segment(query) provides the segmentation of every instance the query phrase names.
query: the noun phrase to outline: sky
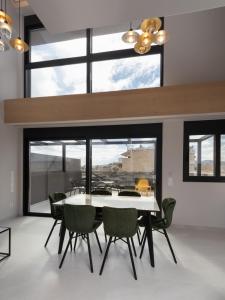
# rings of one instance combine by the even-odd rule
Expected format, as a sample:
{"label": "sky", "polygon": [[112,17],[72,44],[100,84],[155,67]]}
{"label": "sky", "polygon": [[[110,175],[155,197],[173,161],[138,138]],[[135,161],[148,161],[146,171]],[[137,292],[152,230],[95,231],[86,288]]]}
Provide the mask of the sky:
{"label": "sky", "polygon": [[[120,162],[121,157],[124,157],[120,155],[125,152],[129,149],[139,148],[140,144],[131,145],[121,144],[113,144],[107,145],[104,144],[100,145],[92,145],[92,166],[99,165],[104,165],[115,162],[115,163]],[[81,164],[83,167],[86,163],[86,149],[85,145],[67,145],[66,148],[66,158],[76,158],[81,160]],[[51,155],[56,156],[62,156],[62,146],[54,145],[49,145],[47,146],[31,146],[31,153],[35,153]],[[144,144],[144,148],[152,148],[152,144]]]}
{"label": "sky", "polygon": [[[131,58],[111,60],[98,62],[94,62],[92,66],[92,78],[93,92],[120,90],[136,88],[153,87],[160,86],[160,54],[148,56],[140,56]],[[81,93],[86,93],[86,64],[80,64],[54,67],[35,69],[31,69],[31,97],[62,95]],[[34,62],[61,58],[82,56],[86,54],[86,40],[83,38],[77,38],[77,39],[52,43],[41,45],[34,45],[31,49],[31,61]],[[121,40],[122,33],[116,33],[114,34],[97,36],[93,38],[93,52],[108,51],[129,48],[133,46],[125,43]]]}

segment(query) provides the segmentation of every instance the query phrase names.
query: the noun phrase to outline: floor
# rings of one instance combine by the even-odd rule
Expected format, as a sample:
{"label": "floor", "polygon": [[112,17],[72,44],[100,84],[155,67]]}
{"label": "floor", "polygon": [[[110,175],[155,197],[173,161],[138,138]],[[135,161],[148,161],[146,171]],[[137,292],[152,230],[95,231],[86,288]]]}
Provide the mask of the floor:
{"label": "floor", "polygon": [[[94,236],[91,240],[94,263],[94,274],[90,274],[88,261],[87,246],[85,242],[79,242],[76,254],[69,252],[62,269],[57,269],[61,256],[57,255],[58,230],[52,237],[47,248],[43,247],[52,222],[50,218],[20,217],[1,224],[12,226],[12,256],[0,264],[0,300],[43,300],[72,299],[137,300],[152,299],[157,300],[179,299],[186,300],[225,300],[225,231],[187,228],[173,228],[169,232],[178,260],[178,264],[174,265],[169,249],[163,236],[154,232],[156,268],[151,268],[148,257],[146,250],[141,261],[138,257],[135,261],[137,270],[138,280],[133,279],[129,256],[125,244],[118,242],[112,246],[102,277],[98,275],[102,258],[100,254]],[[101,229],[99,234],[103,247],[105,246],[103,233]],[[140,248],[136,246],[139,253]],[[0,248],[5,245],[0,244]]]}

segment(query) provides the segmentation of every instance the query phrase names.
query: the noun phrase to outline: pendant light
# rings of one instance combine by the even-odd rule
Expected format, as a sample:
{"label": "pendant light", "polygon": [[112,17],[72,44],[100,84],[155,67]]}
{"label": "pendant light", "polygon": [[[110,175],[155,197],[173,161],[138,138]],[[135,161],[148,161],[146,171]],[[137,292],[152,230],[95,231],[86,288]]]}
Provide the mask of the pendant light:
{"label": "pendant light", "polygon": [[5,44],[0,35],[0,52],[4,52],[5,50]]}
{"label": "pendant light", "polygon": [[17,38],[13,39],[10,40],[10,45],[16,50],[20,53],[21,53],[25,52],[29,50],[29,47],[26,42],[21,39],[20,25],[21,21],[21,7],[20,0],[19,1],[19,36]]}
{"label": "pendant light", "polygon": [[2,10],[2,0],[1,1],[1,8],[0,27],[0,31],[3,37],[4,37],[9,40],[12,36],[12,27],[10,23],[9,22],[11,18],[7,15],[7,13],[6,0],[5,1],[5,11]]}
{"label": "pendant light", "polygon": [[130,28],[127,32],[123,34],[122,39],[125,43],[136,43],[138,39],[139,35],[136,31],[134,31],[132,27],[132,23],[130,23]]}

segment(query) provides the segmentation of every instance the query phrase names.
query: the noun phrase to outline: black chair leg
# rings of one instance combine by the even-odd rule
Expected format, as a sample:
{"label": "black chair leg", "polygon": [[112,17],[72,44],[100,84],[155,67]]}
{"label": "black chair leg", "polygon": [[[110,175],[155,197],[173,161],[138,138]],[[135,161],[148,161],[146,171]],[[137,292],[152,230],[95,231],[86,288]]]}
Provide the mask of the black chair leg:
{"label": "black chair leg", "polygon": [[73,235],[70,236],[70,237],[67,245],[64,253],[62,259],[60,263],[59,268],[61,268],[65,258],[70,244],[72,240]]}
{"label": "black chair leg", "polygon": [[75,251],[78,237],[78,233],[76,233],[74,245],[74,253]]}
{"label": "black chair leg", "polygon": [[166,229],[163,229],[164,234],[166,238],[170,249],[175,263],[177,264],[177,262],[173,249],[168,236]]}
{"label": "black chair leg", "polygon": [[104,233],[105,237],[105,241],[107,244],[107,237],[106,233]]}
{"label": "black chair leg", "polygon": [[87,234],[87,238],[88,250],[89,255],[90,267],[91,273],[93,273],[93,265],[92,260],[91,249],[90,245],[89,234]]}
{"label": "black chair leg", "polygon": [[102,274],[104,267],[106,259],[107,258],[109,249],[112,241],[112,237],[110,235],[106,250],[103,260],[100,271],[99,275],[103,275]]}
{"label": "black chair leg", "polygon": [[141,245],[143,242],[146,234],[146,230],[144,230],[141,240]]}
{"label": "black chair leg", "polygon": [[137,237],[139,245],[141,245],[141,243],[139,231],[137,231]]}
{"label": "black chair leg", "polygon": [[133,251],[136,258],[137,256],[137,255],[134,243],[133,238],[131,238],[131,244],[132,242]]}
{"label": "black chair leg", "polygon": [[97,231],[93,232],[95,233],[96,238],[99,248],[101,254],[102,252],[102,250],[100,242],[98,236]]}
{"label": "black chair leg", "polygon": [[57,222],[57,220],[55,220],[53,225],[51,229],[45,244],[44,247],[46,247],[51,236],[55,226],[56,226]]}
{"label": "black chair leg", "polygon": [[129,238],[127,238],[127,242],[129,250],[131,262],[132,264],[133,272],[135,280],[137,280],[136,270],[135,267],[133,257],[131,248]]}
{"label": "black chair leg", "polygon": [[142,242],[142,246],[139,258],[141,259],[142,257],[145,245],[147,236],[146,233],[146,232],[143,233]]}

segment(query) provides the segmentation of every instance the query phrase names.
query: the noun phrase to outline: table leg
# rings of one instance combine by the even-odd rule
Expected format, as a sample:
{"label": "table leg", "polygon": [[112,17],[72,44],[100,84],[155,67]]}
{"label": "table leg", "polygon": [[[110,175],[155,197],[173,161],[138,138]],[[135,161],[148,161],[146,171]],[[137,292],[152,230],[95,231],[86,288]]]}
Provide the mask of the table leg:
{"label": "table leg", "polygon": [[60,237],[59,241],[58,254],[61,254],[63,246],[64,240],[66,229],[64,220],[62,220],[60,229]]}
{"label": "table leg", "polygon": [[154,260],[154,252],[153,243],[152,226],[151,214],[150,212],[146,212],[145,221],[145,226],[147,239],[149,252],[150,258],[150,262],[152,267],[156,266],[155,265]]}

